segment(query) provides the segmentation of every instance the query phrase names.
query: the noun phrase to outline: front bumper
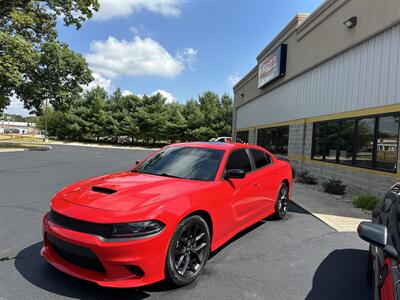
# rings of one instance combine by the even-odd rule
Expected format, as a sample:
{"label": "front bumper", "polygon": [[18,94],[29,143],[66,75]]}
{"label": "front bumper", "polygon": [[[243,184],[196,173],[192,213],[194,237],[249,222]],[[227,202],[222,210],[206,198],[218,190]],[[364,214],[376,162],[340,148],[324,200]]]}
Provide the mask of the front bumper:
{"label": "front bumper", "polygon": [[103,241],[94,235],[73,231],[57,225],[48,220],[47,213],[43,220],[43,231],[44,245],[41,251],[41,255],[52,265],[63,272],[75,277],[92,282],[105,287],[117,287],[121,288],[136,287],[150,284],[164,279],[164,272],[165,262],[170,236],[168,228],[164,228],[160,233],[150,237],[135,239],[128,241]]}

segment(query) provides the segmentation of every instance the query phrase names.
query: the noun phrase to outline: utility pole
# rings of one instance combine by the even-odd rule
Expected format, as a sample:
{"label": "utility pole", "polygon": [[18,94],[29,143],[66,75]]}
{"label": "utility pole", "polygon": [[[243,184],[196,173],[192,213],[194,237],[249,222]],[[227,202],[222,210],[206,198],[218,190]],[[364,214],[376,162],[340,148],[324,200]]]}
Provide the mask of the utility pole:
{"label": "utility pole", "polygon": [[46,97],[45,106],[45,137],[44,142],[48,142],[48,114],[48,100]]}

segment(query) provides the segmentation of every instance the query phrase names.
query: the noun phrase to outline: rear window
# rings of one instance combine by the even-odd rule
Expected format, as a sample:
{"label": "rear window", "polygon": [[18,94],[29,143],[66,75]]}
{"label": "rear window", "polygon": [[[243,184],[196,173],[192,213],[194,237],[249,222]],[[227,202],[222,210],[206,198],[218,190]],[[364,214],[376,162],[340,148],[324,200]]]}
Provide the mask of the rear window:
{"label": "rear window", "polygon": [[226,170],[237,169],[241,169],[245,171],[246,173],[252,171],[252,167],[251,164],[250,159],[245,149],[241,149],[233,152],[231,154],[229,158],[228,162],[226,166]]}
{"label": "rear window", "polygon": [[251,153],[257,169],[261,168],[269,164],[269,161],[265,153],[262,151],[254,149],[250,149],[250,151]]}

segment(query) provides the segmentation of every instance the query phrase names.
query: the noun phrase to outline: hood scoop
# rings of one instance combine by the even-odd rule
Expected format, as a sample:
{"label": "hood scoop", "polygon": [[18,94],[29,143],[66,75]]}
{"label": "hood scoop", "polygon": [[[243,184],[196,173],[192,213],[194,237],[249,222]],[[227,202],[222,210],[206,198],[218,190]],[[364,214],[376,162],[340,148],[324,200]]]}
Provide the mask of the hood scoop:
{"label": "hood scoop", "polygon": [[110,189],[105,187],[93,186],[92,189],[92,191],[99,193],[106,194],[113,194],[117,192],[116,190]]}

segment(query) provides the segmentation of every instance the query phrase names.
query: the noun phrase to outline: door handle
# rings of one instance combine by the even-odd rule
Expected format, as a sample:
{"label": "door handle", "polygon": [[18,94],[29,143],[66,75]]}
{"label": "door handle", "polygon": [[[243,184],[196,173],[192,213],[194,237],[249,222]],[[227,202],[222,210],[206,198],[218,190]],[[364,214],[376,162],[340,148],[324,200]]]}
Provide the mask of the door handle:
{"label": "door handle", "polygon": [[256,183],[255,182],[254,187],[256,187],[260,184]]}

